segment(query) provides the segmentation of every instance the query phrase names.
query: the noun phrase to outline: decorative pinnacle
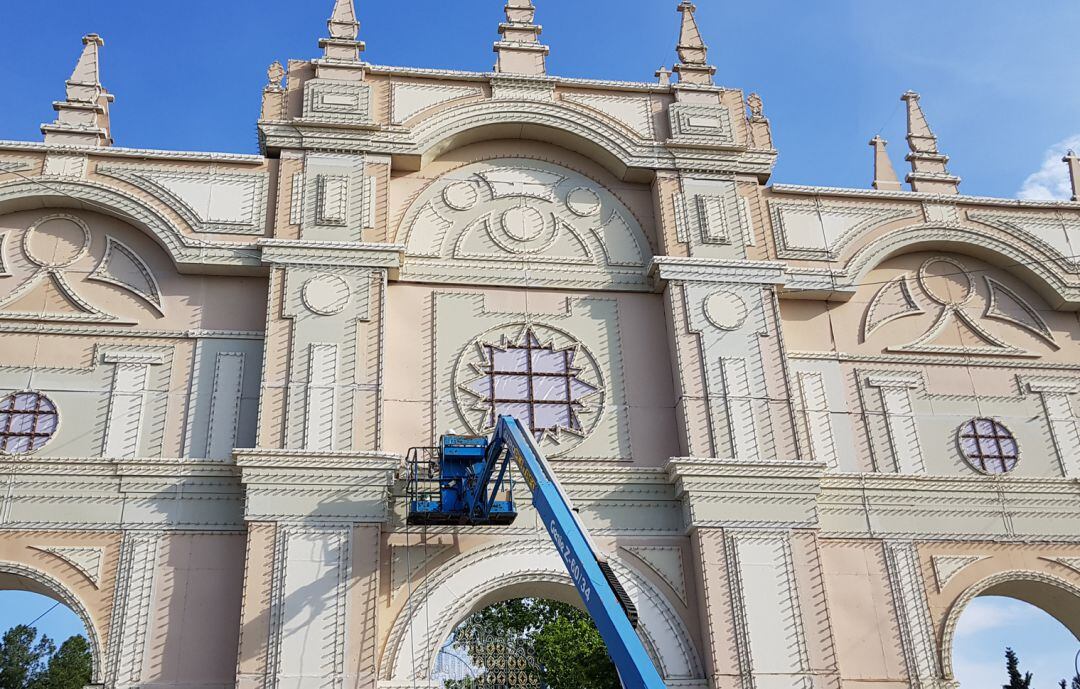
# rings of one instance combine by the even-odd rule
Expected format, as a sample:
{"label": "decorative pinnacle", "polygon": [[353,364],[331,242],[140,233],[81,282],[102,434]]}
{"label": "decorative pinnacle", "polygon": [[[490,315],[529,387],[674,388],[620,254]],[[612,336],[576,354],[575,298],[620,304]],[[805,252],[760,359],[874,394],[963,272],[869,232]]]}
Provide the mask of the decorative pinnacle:
{"label": "decorative pinnacle", "polygon": [[267,68],[267,78],[268,80],[266,88],[270,89],[279,90],[283,88],[283,81],[286,75],[286,71],[281,62],[276,60]]}
{"label": "decorative pinnacle", "polygon": [[328,22],[328,26],[331,38],[342,40],[357,40],[360,26],[357,20],[353,0],[335,0],[335,4],[331,18]]}
{"label": "decorative pinnacle", "polygon": [[546,75],[546,57],[550,51],[548,46],[541,44],[539,37],[542,32],[542,27],[534,23],[536,10],[531,0],[507,0],[505,7],[506,22],[499,25],[500,40],[494,44],[494,50],[498,56],[495,68],[495,72],[539,76]]}
{"label": "decorative pinnacle", "polygon": [[103,47],[106,42],[97,34],[90,33],[84,36],[82,40],[84,47],[80,57],[68,81],[69,85],[100,86],[99,53],[99,48]]}
{"label": "decorative pinnacle", "polygon": [[679,62],[673,69],[679,74],[681,83],[712,85],[716,68],[708,64],[708,48],[704,43],[695,17],[696,7],[691,0],[682,0],[677,8],[682,16],[680,34],[677,50]]}
{"label": "decorative pinnacle", "polygon": [[921,98],[919,94],[913,91],[908,91],[900,98],[907,103],[907,140],[911,151],[906,158],[911,163],[912,171],[907,177],[913,191],[946,194],[959,194],[960,178],[950,174],[947,168],[949,157],[938,150],[938,139],[928,124],[920,102]]}
{"label": "decorative pinnacle", "polygon": [[104,46],[104,41],[98,34],[88,34],[82,38],[83,48],[70,77],[66,82],[66,97],[64,101],[56,102],[52,105],[58,113],[58,119],[50,124],[42,125],[46,143],[104,146],[111,145],[109,105],[115,98],[101,86],[99,49]]}
{"label": "decorative pinnacle", "polygon": [[1069,170],[1072,192],[1072,201],[1080,201],[1080,157],[1070,148],[1063,160],[1068,166]]}
{"label": "decorative pinnacle", "polygon": [[360,61],[359,54],[364,51],[365,46],[363,42],[357,40],[360,28],[355,9],[354,0],[335,0],[333,11],[328,23],[330,38],[320,39],[319,46],[324,49],[324,57],[328,59],[356,62]]}
{"label": "decorative pinnacle", "polygon": [[877,134],[868,144],[874,148],[874,173],[873,188],[878,190],[899,191],[903,188],[893,167],[887,151],[887,141]]}

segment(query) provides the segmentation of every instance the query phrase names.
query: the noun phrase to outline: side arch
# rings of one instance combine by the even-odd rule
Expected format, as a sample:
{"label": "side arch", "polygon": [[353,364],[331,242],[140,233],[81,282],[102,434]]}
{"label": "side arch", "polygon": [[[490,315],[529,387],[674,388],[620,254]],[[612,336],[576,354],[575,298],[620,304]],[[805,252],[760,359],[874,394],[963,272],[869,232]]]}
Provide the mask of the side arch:
{"label": "side arch", "polygon": [[[455,626],[470,614],[497,601],[522,596],[524,587],[567,602],[577,602],[573,584],[556,550],[550,544],[532,541],[518,541],[497,544],[472,551],[442,566],[414,591],[392,626],[382,660],[381,675],[384,680],[405,683],[430,677],[438,650]],[[702,664],[685,625],[665,598],[644,577],[621,561],[612,558],[612,565],[640,613],[639,633],[665,680],[703,681]]]}
{"label": "side arch", "polygon": [[872,269],[886,260],[901,254],[925,250],[941,250],[971,255],[1016,275],[1034,288],[1055,308],[1080,309],[1080,277],[1063,268],[1065,257],[1051,250],[1013,240],[1009,241],[983,230],[964,227],[942,227],[935,225],[917,225],[879,236],[857,249],[846,262],[843,279],[837,280],[837,288],[851,294]]}
{"label": "side arch", "polygon": [[1004,596],[1028,603],[1042,610],[1057,620],[1080,640],[1080,588],[1066,580],[1047,573],[1029,570],[1015,570],[995,574],[973,585],[964,591],[951,606],[944,622],[941,643],[941,664],[946,680],[954,680],[953,651],[958,623],[968,605],[976,598],[983,595]]}
{"label": "side arch", "polygon": [[621,180],[650,181],[652,174],[648,170],[656,165],[657,157],[666,153],[662,147],[644,144],[622,129],[580,110],[555,103],[501,100],[467,104],[439,112],[418,124],[413,132],[421,159],[418,168],[426,165],[448,151],[477,142],[496,139],[528,139],[556,145],[579,153],[601,164]]}
{"label": "side arch", "polygon": [[0,561],[0,590],[24,590],[46,596],[66,606],[76,613],[84,625],[91,651],[92,661],[92,671],[91,684],[103,684],[103,649],[99,633],[89,612],[76,595],[55,578],[35,568],[23,564],[5,561]]}
{"label": "side arch", "polygon": [[95,182],[49,179],[45,180],[17,180],[0,185],[0,214],[32,209],[53,208],[77,208],[109,215],[137,227],[157,242],[169,255],[180,272],[212,272],[216,266],[223,270],[240,266],[261,267],[261,256],[256,246],[203,241],[185,236],[176,225],[158,210],[131,194]]}

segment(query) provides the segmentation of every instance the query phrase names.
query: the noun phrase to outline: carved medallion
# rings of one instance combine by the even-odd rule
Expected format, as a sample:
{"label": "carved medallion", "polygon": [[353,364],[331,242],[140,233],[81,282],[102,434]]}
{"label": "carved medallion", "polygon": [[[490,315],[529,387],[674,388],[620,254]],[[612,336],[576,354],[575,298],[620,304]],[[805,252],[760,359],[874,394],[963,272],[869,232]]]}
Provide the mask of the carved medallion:
{"label": "carved medallion", "polygon": [[341,313],[350,302],[352,294],[348,283],[341,276],[331,275],[322,275],[310,279],[302,286],[302,299],[305,306],[313,313],[323,316],[332,316]]}

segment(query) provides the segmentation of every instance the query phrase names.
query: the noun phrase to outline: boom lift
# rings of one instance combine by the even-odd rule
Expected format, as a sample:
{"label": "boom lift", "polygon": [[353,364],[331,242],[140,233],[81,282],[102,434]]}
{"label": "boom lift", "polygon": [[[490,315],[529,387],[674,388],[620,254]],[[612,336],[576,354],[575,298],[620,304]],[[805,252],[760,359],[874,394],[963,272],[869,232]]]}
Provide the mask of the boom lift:
{"label": "boom lift", "polygon": [[595,547],[530,432],[513,416],[500,416],[491,438],[470,436],[443,435],[438,448],[418,448],[410,451],[408,486],[408,524],[413,525],[507,525],[513,523],[517,515],[513,499],[514,478],[508,468],[513,460],[532,493],[533,504],[540,516],[607,648],[625,689],[665,689],[665,685],[636,633],[637,611],[605,558]]}

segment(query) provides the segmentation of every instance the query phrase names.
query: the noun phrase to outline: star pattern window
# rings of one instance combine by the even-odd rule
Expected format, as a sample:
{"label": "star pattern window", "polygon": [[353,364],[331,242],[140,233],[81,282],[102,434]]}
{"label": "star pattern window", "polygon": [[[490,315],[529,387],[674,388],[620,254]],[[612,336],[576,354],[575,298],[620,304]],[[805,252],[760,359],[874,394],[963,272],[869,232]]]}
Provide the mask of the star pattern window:
{"label": "star pattern window", "polygon": [[1005,474],[1014,470],[1019,461],[1019,446],[1011,431],[996,420],[988,418],[977,418],[963,424],[959,429],[958,438],[961,452],[968,464],[981,473],[990,474]]}
{"label": "star pattern window", "polygon": [[475,343],[474,358],[468,368],[469,378],[458,387],[467,397],[468,419],[476,432],[489,432],[500,415],[513,415],[531,430],[538,439],[559,443],[567,437],[583,438],[595,425],[603,395],[598,372],[593,361],[578,343],[557,344],[553,337],[533,327],[522,327],[517,337],[505,335],[497,339],[486,341],[482,338]]}
{"label": "star pattern window", "polygon": [[13,393],[0,400],[0,453],[12,455],[32,453],[40,449],[50,440],[57,430],[59,418],[56,407],[51,400],[39,393],[29,391]]}

